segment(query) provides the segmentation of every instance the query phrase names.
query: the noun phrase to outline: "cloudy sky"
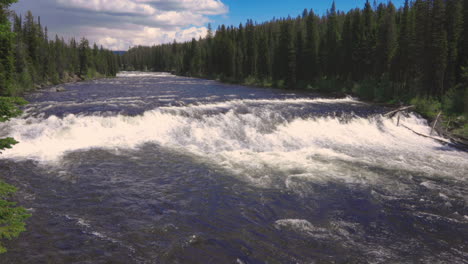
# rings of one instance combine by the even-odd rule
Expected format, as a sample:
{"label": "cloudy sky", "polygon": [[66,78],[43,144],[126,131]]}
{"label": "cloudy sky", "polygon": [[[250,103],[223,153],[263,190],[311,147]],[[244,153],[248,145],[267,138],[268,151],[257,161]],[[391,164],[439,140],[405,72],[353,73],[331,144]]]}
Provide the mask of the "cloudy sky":
{"label": "cloudy sky", "polygon": [[[212,24],[215,29],[219,24],[236,25],[250,18],[260,22],[276,17],[295,16],[301,13],[304,8],[312,8],[322,15],[330,5],[332,0],[291,0],[287,1],[279,0],[19,0],[19,3],[13,5],[12,9],[19,13],[24,14],[27,10],[31,10],[35,16],[41,16],[41,23],[48,26],[50,36],[57,34],[66,38],[86,36],[91,42],[95,42],[114,50],[127,50],[130,46],[141,45],[150,45],[171,42],[175,39],[180,42],[206,35],[208,22]],[[363,7],[365,0],[335,0],[339,10],[348,10],[355,7]],[[396,5],[400,5],[404,0],[393,0]]]}

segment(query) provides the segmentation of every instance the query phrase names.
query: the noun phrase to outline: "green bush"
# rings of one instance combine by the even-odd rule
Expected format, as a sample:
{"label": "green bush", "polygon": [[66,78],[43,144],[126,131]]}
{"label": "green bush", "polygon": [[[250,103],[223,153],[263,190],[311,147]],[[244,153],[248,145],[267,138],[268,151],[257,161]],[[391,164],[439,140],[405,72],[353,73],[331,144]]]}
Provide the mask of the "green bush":
{"label": "green bush", "polygon": [[437,115],[442,109],[442,105],[437,99],[429,97],[414,97],[410,102],[410,104],[415,106],[416,107],[416,111],[423,115],[424,116],[430,118],[435,118]]}
{"label": "green bush", "polygon": [[338,92],[342,91],[342,89],[344,86],[341,82],[336,79],[332,78],[334,79],[322,79],[316,82],[317,83],[313,86],[315,87],[321,92],[329,93]]}
{"label": "green bush", "polygon": [[252,75],[248,76],[248,77],[244,79],[244,84],[246,85],[250,85],[250,86],[254,85],[258,85],[259,83],[259,81],[255,76]]}
{"label": "green bush", "polygon": [[467,93],[468,89],[463,90],[462,87],[458,87],[450,90],[443,96],[442,101],[442,108],[445,113],[452,114],[462,114],[464,111],[465,97],[465,93]]}
{"label": "green bush", "polygon": [[279,80],[275,82],[274,86],[278,88],[285,89],[286,87],[285,81],[283,80]]}
{"label": "green bush", "polygon": [[465,123],[463,127],[456,129],[453,130],[453,131],[456,135],[460,135],[464,137],[468,138],[468,123]]}
{"label": "green bush", "polygon": [[353,90],[352,88],[353,93],[357,94],[360,98],[362,98],[366,100],[374,100],[376,96],[375,93],[375,89],[378,84],[376,81],[370,80],[366,80],[354,85]]}

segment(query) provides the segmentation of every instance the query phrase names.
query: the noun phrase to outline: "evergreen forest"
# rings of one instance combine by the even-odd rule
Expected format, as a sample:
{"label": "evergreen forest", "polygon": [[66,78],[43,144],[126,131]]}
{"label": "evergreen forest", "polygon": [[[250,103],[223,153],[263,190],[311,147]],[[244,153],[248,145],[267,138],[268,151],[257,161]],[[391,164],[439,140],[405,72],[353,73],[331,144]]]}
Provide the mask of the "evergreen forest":
{"label": "evergreen forest", "polygon": [[173,43],[149,47],[141,46],[132,48],[122,58],[122,68],[129,70],[167,71],[182,75],[216,79],[228,82],[271,87],[313,89],[321,92],[354,94],[366,100],[397,103],[401,102],[417,104],[422,112],[432,115],[442,109],[447,113],[461,114],[468,111],[468,0],[406,0],[404,6],[398,8],[391,2],[378,4],[367,1],[363,7],[344,12],[338,11],[334,2],[326,14],[320,15],[306,8],[301,15],[258,23],[251,20],[236,27],[221,25],[213,33],[211,26],[205,38],[183,43]]}
{"label": "evergreen forest", "polygon": [[86,37],[79,40],[72,38],[68,41],[58,36],[50,37],[46,26],[41,25],[40,17],[36,18],[30,11],[24,17],[14,13],[7,8],[17,0],[0,0],[0,95],[19,95],[27,91],[46,86],[69,82],[108,76],[115,76],[118,71],[118,62],[119,56],[108,50],[95,44],[91,46]]}

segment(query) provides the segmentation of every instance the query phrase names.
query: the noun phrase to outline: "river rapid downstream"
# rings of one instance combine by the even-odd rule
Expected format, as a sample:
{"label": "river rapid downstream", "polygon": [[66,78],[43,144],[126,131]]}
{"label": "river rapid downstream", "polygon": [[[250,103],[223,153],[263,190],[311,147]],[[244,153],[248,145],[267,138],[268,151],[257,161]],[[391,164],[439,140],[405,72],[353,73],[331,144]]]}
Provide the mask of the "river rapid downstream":
{"label": "river rapid downstream", "polygon": [[[42,91],[27,95],[28,104],[22,117],[0,124],[0,137],[11,136],[21,142],[0,155],[0,178],[20,188],[16,199],[32,212],[26,231],[17,239],[6,243],[9,252],[0,256],[0,263],[288,263],[468,263],[468,154],[431,139],[420,136],[382,115],[392,109],[367,104],[352,98],[323,98],[312,93],[221,84],[214,81],[173,76],[165,73],[122,72],[115,78],[65,85],[66,92]],[[401,123],[422,134],[430,134],[430,128],[425,120],[413,113],[401,117]]]}

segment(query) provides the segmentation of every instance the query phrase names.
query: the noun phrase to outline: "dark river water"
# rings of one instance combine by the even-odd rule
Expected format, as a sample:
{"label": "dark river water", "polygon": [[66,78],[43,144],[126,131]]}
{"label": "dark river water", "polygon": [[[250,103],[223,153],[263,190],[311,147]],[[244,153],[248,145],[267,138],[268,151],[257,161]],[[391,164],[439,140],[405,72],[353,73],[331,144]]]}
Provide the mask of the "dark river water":
{"label": "dark river water", "polygon": [[[390,110],[370,105],[351,98],[320,98],[311,93],[243,87],[165,74],[123,73],[117,78],[65,85],[66,92],[43,91],[26,96],[30,102],[22,117],[0,125],[0,136],[12,136],[21,142],[0,156],[0,178],[20,188],[16,199],[34,215],[28,221],[28,231],[15,240],[6,243],[9,252],[0,256],[0,263],[306,263],[468,263],[468,154],[416,134],[381,114]],[[431,133],[426,121],[413,114],[402,116],[401,123],[423,134]]]}

